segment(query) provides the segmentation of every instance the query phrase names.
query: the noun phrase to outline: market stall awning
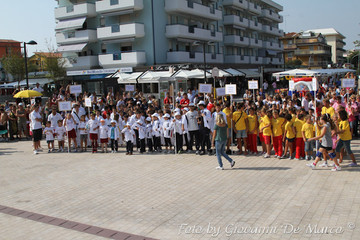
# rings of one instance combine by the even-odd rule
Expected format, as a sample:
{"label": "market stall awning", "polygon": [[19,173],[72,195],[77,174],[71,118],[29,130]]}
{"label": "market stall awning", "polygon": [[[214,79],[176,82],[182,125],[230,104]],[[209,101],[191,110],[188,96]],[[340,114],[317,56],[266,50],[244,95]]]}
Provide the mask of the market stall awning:
{"label": "market stall awning", "polygon": [[244,73],[237,70],[235,69],[229,68],[224,70],[229,73],[233,76],[245,76],[245,75]]}
{"label": "market stall awning", "polygon": [[59,21],[57,25],[56,26],[55,30],[58,31],[65,30],[73,30],[82,28],[84,23],[86,19],[86,17],[83,17],[79,18],[71,19]]}
{"label": "market stall awning", "polygon": [[[229,77],[233,76],[233,75],[225,70],[219,69],[219,77]],[[212,73],[212,68],[210,71],[211,75]]]}
{"label": "market stall awning", "polygon": [[239,71],[243,73],[244,75],[245,73],[245,78],[258,78],[260,77],[260,73],[256,72],[252,70],[246,69],[236,69]]}
{"label": "market stall awning", "polygon": [[[45,78],[41,78],[39,79],[29,79],[29,86],[31,87],[36,85],[36,83],[39,83],[41,85],[48,84],[54,81],[51,79]],[[27,85],[26,80],[21,80],[19,85],[19,82],[14,82],[0,85],[0,88],[14,88],[20,85],[22,87]]]}
{"label": "market stall awning", "polygon": [[80,43],[82,44],[67,45],[58,47],[58,51],[61,52],[82,52],[82,50],[86,47],[87,43]]}
{"label": "market stall awning", "polygon": [[176,79],[170,76],[173,74],[168,71],[147,71],[139,77],[138,80],[139,83],[153,83],[163,81],[173,81]]}
{"label": "market stall awning", "polygon": [[[176,79],[203,79],[204,77],[204,71],[199,69],[196,69],[192,70],[180,70],[173,74],[172,77],[174,77]],[[211,78],[212,77],[210,73],[206,72],[206,76],[207,78]]]}
{"label": "market stall awning", "polygon": [[301,69],[294,69],[292,70],[286,71],[275,73],[274,72],[273,76],[280,76],[278,77],[285,76],[315,76],[319,74],[317,72],[313,70]]}

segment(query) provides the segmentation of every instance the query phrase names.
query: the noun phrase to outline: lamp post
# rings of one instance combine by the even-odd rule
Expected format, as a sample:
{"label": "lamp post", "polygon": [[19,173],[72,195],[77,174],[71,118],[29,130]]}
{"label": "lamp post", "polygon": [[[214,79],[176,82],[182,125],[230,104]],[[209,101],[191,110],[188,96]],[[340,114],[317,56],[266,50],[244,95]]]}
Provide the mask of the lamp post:
{"label": "lamp post", "polygon": [[38,43],[33,40],[30,41],[26,43],[25,41],[24,44],[24,53],[25,63],[25,67],[26,83],[27,89],[29,89],[28,71],[27,62],[27,56],[26,45],[38,45],[36,44]]}
{"label": "lamp post", "polygon": [[204,69],[203,67],[204,75],[204,79],[205,83],[207,83],[206,68],[206,45],[210,46],[214,45],[214,42],[210,41],[196,41],[191,45],[195,46],[199,46],[198,45],[202,44],[203,48],[203,59]]}

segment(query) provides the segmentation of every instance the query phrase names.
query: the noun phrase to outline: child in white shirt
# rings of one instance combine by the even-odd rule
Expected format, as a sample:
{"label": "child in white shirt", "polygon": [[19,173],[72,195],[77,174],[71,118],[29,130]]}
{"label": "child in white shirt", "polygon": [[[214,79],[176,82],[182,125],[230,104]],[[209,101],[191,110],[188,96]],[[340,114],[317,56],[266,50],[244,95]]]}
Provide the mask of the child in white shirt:
{"label": "child in white shirt", "polygon": [[135,134],[134,130],[132,129],[128,123],[127,122],[124,126],[124,129],[121,131],[124,135],[124,139],[126,143],[126,148],[127,152],[126,155],[132,155],[133,153],[133,145],[136,137]]}
{"label": "child in white shirt", "polygon": [[[80,136],[81,152],[85,151],[86,153],[87,149],[87,139],[88,135],[86,127],[86,115],[82,115],[80,118],[80,121],[78,126],[79,130]],[[84,146],[85,144],[85,148]]]}
{"label": "child in white shirt", "polygon": [[143,122],[141,120],[137,120],[133,125],[132,127],[133,129],[138,131],[139,138],[140,144],[140,152],[142,155],[145,151],[145,136],[146,138],[145,131],[145,127],[143,126]]}
{"label": "child in white shirt", "polygon": [[156,113],[155,113],[152,115],[153,119],[152,132],[154,144],[154,150],[158,152],[161,152],[161,140],[160,136],[161,130],[161,125],[159,119],[159,115]]}
{"label": "child in white shirt", "polygon": [[73,141],[75,148],[75,152],[77,152],[76,132],[75,127],[76,129],[76,125],[72,115],[70,114],[72,113],[68,113],[65,119],[64,120],[64,126],[67,132],[68,140],[68,149],[70,153],[71,151],[71,141]]}
{"label": "child in white shirt", "polygon": [[[170,119],[170,115],[167,113],[163,116],[164,120],[162,125],[163,135],[164,133],[165,149],[166,147],[165,153],[170,153],[172,148],[171,139],[171,123],[169,119]],[[169,149],[170,147],[170,151]]]}
{"label": "child in white shirt", "polygon": [[181,153],[183,150],[182,148],[183,144],[183,139],[182,122],[182,117],[180,113],[179,112],[175,113],[175,120],[174,118],[171,124],[171,130],[172,128],[175,134],[175,141],[176,151],[177,153]]}
{"label": "child in white shirt", "polygon": [[148,148],[148,153],[153,152],[153,147],[152,126],[151,121],[152,121],[151,117],[147,117],[146,120],[146,125],[145,130],[146,140]]}
{"label": "child in white shirt", "polygon": [[106,120],[102,119],[100,121],[99,133],[101,146],[102,152],[103,154],[105,148],[107,154],[108,151],[107,147],[108,139],[108,132],[109,128],[108,127],[105,123],[105,121]]}
{"label": "child in white shirt", "polygon": [[92,145],[92,153],[96,153],[97,152],[98,144],[98,136],[99,122],[96,118],[96,116],[93,112],[91,115],[91,119],[88,122],[86,126],[89,132],[90,138]]}
{"label": "child in white shirt", "polygon": [[45,129],[44,128],[43,132],[46,137],[46,139],[48,146],[48,153],[51,153],[49,152],[54,151],[54,130],[51,126],[51,121],[47,121]]}
{"label": "child in white shirt", "polygon": [[58,152],[64,152],[64,141],[66,133],[66,129],[63,127],[62,120],[58,120],[57,122],[58,126],[55,129],[55,133],[57,137],[59,149]]}

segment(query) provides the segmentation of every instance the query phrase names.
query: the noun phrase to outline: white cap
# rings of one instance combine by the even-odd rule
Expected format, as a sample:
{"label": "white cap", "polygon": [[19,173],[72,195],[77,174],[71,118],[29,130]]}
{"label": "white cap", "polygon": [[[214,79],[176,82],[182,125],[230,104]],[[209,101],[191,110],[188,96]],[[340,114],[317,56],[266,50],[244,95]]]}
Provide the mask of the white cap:
{"label": "white cap", "polygon": [[176,112],[174,116],[177,117],[175,116],[180,116],[182,115],[178,112]]}
{"label": "white cap", "polygon": [[100,122],[105,122],[105,120],[103,119],[101,119]]}
{"label": "white cap", "polygon": [[156,113],[155,113],[151,115],[153,116],[151,117],[155,117],[159,118],[159,115]]}
{"label": "white cap", "polygon": [[175,112],[179,112],[182,111],[178,108],[177,108],[173,111]]}
{"label": "white cap", "polygon": [[24,103],[20,103],[17,105],[21,106],[24,106]]}
{"label": "white cap", "polygon": [[200,101],[198,104],[198,107],[200,105],[204,105],[205,107],[205,102],[204,101]]}
{"label": "white cap", "polygon": [[151,122],[152,118],[151,120],[151,117],[147,117],[146,120],[147,121]]}
{"label": "white cap", "polygon": [[142,124],[142,121],[141,120],[137,120],[136,123],[138,124]]}
{"label": "white cap", "polygon": [[141,104],[141,102],[139,101],[135,104]]}
{"label": "white cap", "polygon": [[111,123],[116,123],[116,121],[114,120],[112,120]]}
{"label": "white cap", "polygon": [[182,110],[188,111],[190,110],[186,107]]}
{"label": "white cap", "polygon": [[194,107],[195,106],[194,103],[190,103],[189,106],[190,107]]}
{"label": "white cap", "polygon": [[166,118],[170,118],[170,115],[167,113],[162,117]]}
{"label": "white cap", "polygon": [[148,104],[152,104],[153,103],[150,99],[148,102]]}

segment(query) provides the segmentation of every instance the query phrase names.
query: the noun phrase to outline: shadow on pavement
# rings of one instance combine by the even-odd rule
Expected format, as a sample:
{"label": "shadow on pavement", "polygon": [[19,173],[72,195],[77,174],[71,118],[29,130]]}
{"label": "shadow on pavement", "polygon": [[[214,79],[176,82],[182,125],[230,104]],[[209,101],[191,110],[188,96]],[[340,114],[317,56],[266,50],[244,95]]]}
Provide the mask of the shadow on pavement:
{"label": "shadow on pavement", "polygon": [[253,170],[260,171],[277,170],[289,170],[292,168],[286,167],[251,167],[247,168],[239,168],[225,169],[228,170]]}

